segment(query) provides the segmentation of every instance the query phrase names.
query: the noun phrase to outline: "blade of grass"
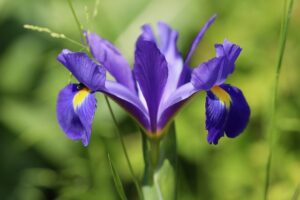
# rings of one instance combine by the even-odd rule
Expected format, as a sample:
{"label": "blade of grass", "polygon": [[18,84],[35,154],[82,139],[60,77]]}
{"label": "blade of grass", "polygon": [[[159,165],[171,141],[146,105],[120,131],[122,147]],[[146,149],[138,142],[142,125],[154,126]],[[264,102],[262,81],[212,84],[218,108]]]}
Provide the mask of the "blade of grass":
{"label": "blade of grass", "polygon": [[109,153],[106,155],[108,155],[108,159],[110,166],[113,177],[113,178],[115,185],[116,188],[119,195],[122,200],[127,200],[127,198],[125,194],[123,186],[120,178],[111,160]]}
{"label": "blade of grass", "polygon": [[276,68],[275,78],[274,82],[274,86],[272,102],[272,106],[270,114],[269,133],[269,153],[266,166],[265,188],[264,189],[264,200],[268,200],[268,195],[270,184],[270,174],[272,162],[273,153],[275,146],[276,142],[274,136],[275,138],[277,132],[276,125],[277,110],[278,98],[278,90],[279,80],[282,64],[287,38],[288,28],[293,6],[293,0],[289,0],[289,2],[287,3],[288,0],[285,0],[284,5],[284,14],[281,29],[280,36],[279,51],[278,60]]}
{"label": "blade of grass", "polygon": [[141,186],[134,173],[134,171],[131,164],[127,151],[125,146],[124,139],[119,129],[119,127],[118,123],[114,114],[111,106],[107,96],[105,96],[105,99],[111,115],[116,128],[122,147],[130,172],[131,175],[137,190],[139,197],[139,199],[143,199],[143,196]]}

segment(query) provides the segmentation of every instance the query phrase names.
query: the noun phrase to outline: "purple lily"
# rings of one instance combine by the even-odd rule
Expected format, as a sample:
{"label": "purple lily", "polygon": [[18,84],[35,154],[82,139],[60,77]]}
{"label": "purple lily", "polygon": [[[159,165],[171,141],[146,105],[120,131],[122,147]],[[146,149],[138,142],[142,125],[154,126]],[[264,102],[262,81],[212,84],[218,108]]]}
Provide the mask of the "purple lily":
{"label": "purple lily", "polygon": [[[92,54],[97,63],[92,60],[84,53],[72,52],[68,50],[64,50],[59,54],[58,59],[78,80],[81,84],[71,84],[62,89],[59,95],[57,105],[57,117],[60,125],[69,138],[82,141],[85,146],[89,143],[91,128],[96,106],[96,100],[93,92],[102,92],[110,97],[127,111],[140,125],[149,137],[160,137],[180,108],[196,93],[202,91],[207,91],[206,104],[206,127],[208,131],[208,142],[217,144],[219,139],[225,132],[228,137],[235,137],[241,133],[247,125],[250,114],[250,109],[241,91],[234,87],[224,84],[226,77],[234,71],[235,62],[241,51],[240,47],[225,40],[223,44],[215,45],[216,53],[215,57],[192,70],[189,66],[190,58],[207,30],[214,20],[214,15],[204,26],[196,37],[185,61],[184,62],[176,46],[178,33],[163,22],[158,22],[159,40],[155,37],[150,26],[146,24],[142,28],[142,33],[136,42],[135,59],[133,70],[125,59],[114,46],[94,33],[86,33],[86,38]],[[106,69],[115,79],[115,81],[106,80]]]}

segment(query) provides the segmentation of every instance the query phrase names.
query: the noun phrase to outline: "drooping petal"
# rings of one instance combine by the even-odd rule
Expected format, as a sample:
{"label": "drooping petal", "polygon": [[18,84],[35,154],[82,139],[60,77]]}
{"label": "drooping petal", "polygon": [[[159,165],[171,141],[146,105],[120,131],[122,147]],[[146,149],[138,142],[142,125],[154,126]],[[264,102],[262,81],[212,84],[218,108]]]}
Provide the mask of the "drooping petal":
{"label": "drooping petal", "polygon": [[218,83],[221,76],[223,67],[224,67],[225,61],[224,57],[218,57],[210,60],[206,62],[201,64],[201,65],[193,70],[191,77],[191,81],[194,86],[199,89],[204,90],[208,90]]}
{"label": "drooping petal", "polygon": [[194,40],[188,54],[187,55],[186,59],[184,64],[187,65],[189,62],[192,56],[192,55],[202,39],[205,33],[210,26],[214,21],[216,17],[216,15],[215,15],[211,17],[202,28]]}
{"label": "drooping petal", "polygon": [[118,82],[129,88],[130,90],[135,91],[135,86],[131,70],[129,65],[125,58],[124,58],[116,47],[108,41],[104,39],[101,38],[101,37],[94,33],[84,33],[86,34],[86,38],[92,54],[95,59],[104,66],[107,70],[116,80]]}
{"label": "drooping petal", "polygon": [[126,87],[116,82],[107,80],[105,84],[105,87],[101,89],[101,92],[105,93],[115,101],[121,106],[135,119],[146,129],[150,130],[150,123],[147,110],[139,99],[137,95],[131,91]]}
{"label": "drooping petal", "polygon": [[210,91],[207,92],[206,101],[206,129],[208,130],[208,134],[207,141],[211,144],[218,144],[218,140],[222,137],[224,136],[224,128],[226,123],[228,110],[227,112],[226,104],[222,101]]}
{"label": "drooping petal", "polygon": [[241,91],[237,88],[233,87],[229,85],[224,84],[220,86],[214,86],[211,90],[207,92],[206,103],[206,128],[208,131],[208,137],[207,139],[210,144],[217,144],[219,139],[225,135],[231,138],[238,136],[246,127],[249,119],[250,113],[250,109]]}
{"label": "drooping petal", "polygon": [[75,76],[78,81],[82,83],[86,86],[93,91],[95,91],[99,89],[104,86],[105,80],[105,69],[99,65],[98,65],[84,53],[80,52],[72,52],[68,50],[64,49],[58,56],[57,58],[59,62],[60,62]]}
{"label": "drooping petal", "polygon": [[70,84],[63,88],[60,92],[58,96],[57,105],[57,116],[60,126],[65,133],[70,139],[75,140],[81,140],[84,146],[87,146],[89,142],[91,134],[92,124],[93,119],[96,108],[96,100],[93,93],[92,95],[89,90],[85,87],[80,88],[78,84]]}
{"label": "drooping petal", "polygon": [[225,39],[223,44],[217,44],[215,45],[216,51],[216,57],[225,57],[225,62],[224,67],[223,67],[221,76],[218,81],[217,85],[224,83],[225,79],[226,81],[227,76],[233,73],[235,66],[235,62],[237,59],[242,50],[238,45],[232,43]]}
{"label": "drooping petal", "polygon": [[250,109],[248,104],[242,92],[242,91],[235,87],[231,86],[227,84],[224,84],[220,86],[230,95],[231,99],[230,109],[229,110],[227,122],[225,127],[225,131],[227,136],[233,138],[239,135],[246,127],[248,123],[250,115]]}
{"label": "drooping petal", "polygon": [[157,126],[157,116],[158,110],[163,92],[165,87],[168,75],[168,69],[166,60],[157,47],[156,44],[150,41],[146,41],[141,38],[139,38],[136,45],[135,57],[134,74],[137,81],[140,87],[148,107],[149,114],[151,125],[151,130],[155,133]]}

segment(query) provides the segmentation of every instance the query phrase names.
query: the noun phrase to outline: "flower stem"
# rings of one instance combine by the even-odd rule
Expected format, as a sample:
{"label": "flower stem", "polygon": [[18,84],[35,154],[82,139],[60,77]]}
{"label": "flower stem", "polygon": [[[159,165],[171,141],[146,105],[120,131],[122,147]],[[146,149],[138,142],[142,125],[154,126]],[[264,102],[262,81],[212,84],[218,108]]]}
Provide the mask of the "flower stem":
{"label": "flower stem", "polygon": [[[275,76],[272,102],[272,106],[270,114],[269,133],[269,153],[266,168],[265,186],[264,193],[264,200],[268,200],[268,195],[270,183],[270,175],[273,153],[276,142],[275,138],[276,134],[278,131],[276,127],[277,112],[278,96],[278,90],[280,73],[285,49],[287,37],[288,27],[292,11],[293,4],[293,0],[289,0],[288,4],[288,8],[286,7],[287,3],[288,0],[285,0],[284,5],[284,14],[282,23],[281,27],[279,49],[279,53]],[[286,11],[287,8],[287,13]]]}
{"label": "flower stem", "polygon": [[160,151],[160,140],[156,139],[151,139],[150,144],[150,151],[151,159],[151,163],[154,169],[158,164]]}
{"label": "flower stem", "polygon": [[175,125],[173,121],[169,128],[165,129],[166,133],[160,138],[151,138],[147,136],[145,132],[141,131],[143,142],[143,151],[145,167],[143,180],[142,187],[145,200],[151,200],[155,199],[166,200],[172,200],[176,199],[177,183],[177,164],[176,141],[176,134]]}
{"label": "flower stem", "polygon": [[111,106],[107,96],[105,96],[105,99],[110,113],[117,130],[118,135],[121,143],[122,147],[130,172],[131,175],[137,190],[139,197],[139,199],[143,199],[143,197],[141,187],[134,173],[129,157],[125,146],[124,139],[120,131],[118,123],[114,114]]}

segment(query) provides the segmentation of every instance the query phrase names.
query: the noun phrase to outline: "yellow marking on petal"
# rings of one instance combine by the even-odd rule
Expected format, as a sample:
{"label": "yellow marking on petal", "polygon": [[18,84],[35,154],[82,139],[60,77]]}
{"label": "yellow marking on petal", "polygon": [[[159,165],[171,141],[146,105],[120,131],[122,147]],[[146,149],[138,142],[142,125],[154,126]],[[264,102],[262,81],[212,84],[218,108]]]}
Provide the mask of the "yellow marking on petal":
{"label": "yellow marking on petal", "polygon": [[230,106],[231,98],[230,96],[225,90],[218,86],[215,86],[211,88],[211,92],[221,100],[221,101],[225,103],[226,107],[229,107]]}
{"label": "yellow marking on petal", "polygon": [[74,96],[73,101],[73,107],[75,111],[84,101],[86,97],[90,94],[90,90],[86,87],[83,87],[82,89],[78,91],[76,95]]}

